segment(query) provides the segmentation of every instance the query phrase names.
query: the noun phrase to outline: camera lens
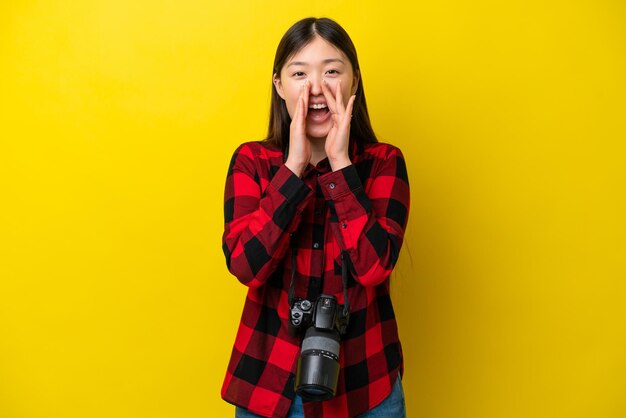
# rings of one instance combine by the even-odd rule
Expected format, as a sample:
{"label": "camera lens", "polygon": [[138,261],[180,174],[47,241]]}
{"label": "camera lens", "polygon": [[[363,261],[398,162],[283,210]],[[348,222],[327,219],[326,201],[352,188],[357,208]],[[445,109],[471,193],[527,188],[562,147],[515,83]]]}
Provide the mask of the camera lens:
{"label": "camera lens", "polygon": [[332,398],[336,392],[337,383],[339,372],[339,364],[340,340],[338,332],[332,331],[319,330],[314,327],[310,327],[306,332],[302,345],[302,349],[298,364],[296,379],[296,392],[304,398],[311,400],[326,400]]}

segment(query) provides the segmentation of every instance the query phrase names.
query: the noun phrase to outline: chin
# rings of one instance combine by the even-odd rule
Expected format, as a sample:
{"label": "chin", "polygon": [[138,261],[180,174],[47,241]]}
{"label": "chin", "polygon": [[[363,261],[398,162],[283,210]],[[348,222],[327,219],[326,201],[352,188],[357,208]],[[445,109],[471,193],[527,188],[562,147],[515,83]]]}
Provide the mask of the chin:
{"label": "chin", "polygon": [[307,131],[307,135],[309,138],[316,139],[325,139],[330,131],[330,127],[322,126],[318,126],[320,127],[308,127]]}

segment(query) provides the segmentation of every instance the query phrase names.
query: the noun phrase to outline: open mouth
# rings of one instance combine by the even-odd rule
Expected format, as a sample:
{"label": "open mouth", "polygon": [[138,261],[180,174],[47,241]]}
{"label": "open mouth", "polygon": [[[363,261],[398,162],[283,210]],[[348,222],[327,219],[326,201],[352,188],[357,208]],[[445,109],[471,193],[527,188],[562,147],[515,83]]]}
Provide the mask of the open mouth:
{"label": "open mouth", "polygon": [[323,122],[327,119],[330,114],[328,107],[325,103],[320,103],[316,104],[309,104],[309,107],[307,115],[307,119],[310,119],[310,121],[320,123],[318,122]]}

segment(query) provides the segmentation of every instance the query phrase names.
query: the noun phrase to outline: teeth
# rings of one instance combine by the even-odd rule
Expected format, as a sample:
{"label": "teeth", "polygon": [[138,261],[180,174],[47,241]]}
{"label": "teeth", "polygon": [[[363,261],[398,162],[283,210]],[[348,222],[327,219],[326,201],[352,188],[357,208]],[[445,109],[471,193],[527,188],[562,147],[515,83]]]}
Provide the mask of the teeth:
{"label": "teeth", "polygon": [[315,109],[322,109],[327,107],[327,105],[325,104],[313,104],[309,107]]}

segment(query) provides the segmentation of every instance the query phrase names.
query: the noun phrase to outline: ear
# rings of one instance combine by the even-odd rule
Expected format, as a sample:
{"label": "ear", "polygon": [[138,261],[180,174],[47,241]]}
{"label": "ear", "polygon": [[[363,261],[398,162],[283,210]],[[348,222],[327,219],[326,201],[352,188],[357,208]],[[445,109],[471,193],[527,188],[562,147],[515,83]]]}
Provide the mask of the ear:
{"label": "ear", "polygon": [[283,88],[281,81],[277,74],[274,74],[273,79],[273,83],[276,90],[279,96],[284,100],[285,100]]}
{"label": "ear", "polygon": [[360,78],[360,74],[357,70],[354,74],[353,81],[353,85],[351,95],[352,95],[356,94],[356,90],[357,91]]}

